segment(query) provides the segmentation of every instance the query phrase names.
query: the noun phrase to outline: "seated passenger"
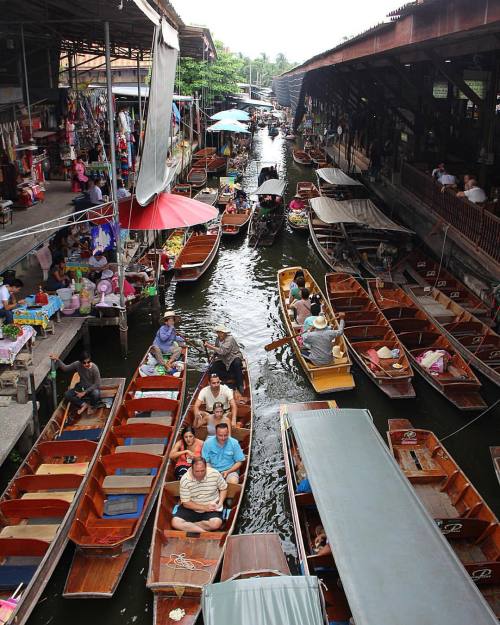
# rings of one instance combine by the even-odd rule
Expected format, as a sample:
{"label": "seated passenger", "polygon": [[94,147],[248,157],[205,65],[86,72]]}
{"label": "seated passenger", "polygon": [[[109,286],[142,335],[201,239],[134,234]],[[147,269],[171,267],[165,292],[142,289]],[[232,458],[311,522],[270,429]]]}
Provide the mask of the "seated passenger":
{"label": "seated passenger", "polygon": [[238,441],[230,436],[228,425],[224,423],[221,423],[216,426],[216,434],[205,441],[202,452],[202,455],[209,464],[212,467],[221,473],[223,478],[229,483],[239,483],[239,469],[245,457]]}
{"label": "seated passenger", "polygon": [[[225,414],[231,411],[231,423],[236,426],[237,407],[233,395],[233,391],[227,386],[220,383],[220,378],[218,373],[212,372],[209,377],[209,386],[204,387],[199,394],[194,404],[193,410],[195,419],[195,427],[199,427],[208,423],[208,418],[214,411],[214,406],[216,402],[222,404]],[[202,404],[205,404],[205,411],[200,410]]]}
{"label": "seated passenger", "polygon": [[309,299],[310,293],[307,288],[301,288],[301,294],[300,299],[293,302],[292,307],[294,312],[295,318],[296,323],[302,326],[306,318],[310,316],[311,312],[311,303]]}
{"label": "seated passenger", "polygon": [[[173,311],[166,311],[163,318],[163,324],[158,330],[151,348],[151,352],[159,365],[164,366],[168,369],[172,367],[173,363],[179,358],[182,352],[182,347],[185,343],[183,337],[177,334],[175,323],[180,321],[180,317]],[[169,359],[165,364],[163,355],[170,355]]]}
{"label": "seated passenger", "polygon": [[304,321],[302,325],[302,333],[308,332],[311,328],[316,318],[320,315],[321,311],[321,304],[316,301],[311,303],[311,307],[310,314]]}
{"label": "seated passenger", "polygon": [[303,336],[303,342],[304,348],[302,352],[303,356],[313,363],[316,367],[331,364],[333,358],[332,353],[333,341],[338,337],[342,335],[344,330],[344,313],[339,313],[338,318],[340,319],[339,330],[334,330],[329,327],[325,317],[319,316],[313,323],[312,330]]}
{"label": "seated passenger", "polygon": [[177,530],[198,533],[217,530],[221,527],[223,506],[227,492],[227,483],[218,471],[209,466],[203,457],[195,457],[192,462],[192,466],[182,477],[180,481],[180,504],[171,521],[172,527]]}
{"label": "seated passenger", "polygon": [[230,413],[225,413],[224,408],[222,402],[215,402],[213,406],[213,414],[205,413],[205,416],[202,416],[200,425],[205,425],[207,428],[207,434],[210,436],[214,436],[216,432],[216,426],[220,423],[227,423],[229,430],[230,435],[231,433],[231,420],[227,415]]}
{"label": "seated passenger", "polygon": [[289,303],[292,304],[295,300],[299,300],[301,297],[301,291],[305,286],[305,280],[304,275],[297,275],[300,272],[297,272],[296,276],[294,280],[290,286]]}
{"label": "seated passenger", "polygon": [[295,211],[300,211],[304,209],[305,207],[305,203],[300,196],[300,195],[296,194],[292,200],[289,205],[290,210]]}
{"label": "seated passenger", "polygon": [[191,466],[194,458],[200,456],[204,442],[202,440],[195,438],[195,430],[190,426],[186,426],[182,431],[180,440],[175,445],[170,453],[169,458],[176,461],[174,472],[175,477],[178,481],[186,473]]}

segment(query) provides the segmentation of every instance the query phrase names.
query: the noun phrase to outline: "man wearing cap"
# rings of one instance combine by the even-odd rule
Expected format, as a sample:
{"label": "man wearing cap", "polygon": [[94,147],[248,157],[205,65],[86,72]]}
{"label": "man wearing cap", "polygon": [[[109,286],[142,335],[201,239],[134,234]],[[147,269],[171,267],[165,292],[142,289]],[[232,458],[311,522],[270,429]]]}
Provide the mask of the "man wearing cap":
{"label": "man wearing cap", "polygon": [[[220,383],[220,379],[217,373],[213,372],[209,374],[209,385],[203,388],[196,399],[193,410],[195,419],[195,428],[208,424],[209,414],[213,414],[214,410],[214,404],[218,402],[222,403],[224,411],[224,415],[227,417],[230,409],[231,413],[230,417],[232,425],[236,426],[237,409],[232,390],[227,386]],[[201,410],[202,403],[205,407],[205,411]]]}
{"label": "man wearing cap", "polygon": [[314,321],[310,331],[303,335],[303,344],[304,348],[302,352],[303,356],[317,366],[322,366],[330,364],[333,358],[332,351],[333,346],[332,344],[336,338],[342,335],[344,330],[344,313],[339,313],[338,317],[340,321],[338,330],[334,330],[329,327],[325,316],[318,316]]}
{"label": "man wearing cap", "polygon": [[[173,311],[166,311],[163,318],[164,324],[159,328],[150,351],[160,365],[170,368],[173,364],[180,356],[185,343],[183,337],[177,334],[175,323],[180,321],[180,317]],[[170,355],[169,361],[165,364],[163,356],[166,354]]]}
{"label": "man wearing cap", "polygon": [[235,379],[237,389],[240,394],[244,394],[244,384],[242,362],[242,355],[238,345],[235,339],[230,333],[229,329],[222,324],[215,327],[217,338],[214,345],[208,342],[203,343],[205,347],[214,352],[215,356],[210,369],[212,373],[216,373],[223,381],[231,377]]}

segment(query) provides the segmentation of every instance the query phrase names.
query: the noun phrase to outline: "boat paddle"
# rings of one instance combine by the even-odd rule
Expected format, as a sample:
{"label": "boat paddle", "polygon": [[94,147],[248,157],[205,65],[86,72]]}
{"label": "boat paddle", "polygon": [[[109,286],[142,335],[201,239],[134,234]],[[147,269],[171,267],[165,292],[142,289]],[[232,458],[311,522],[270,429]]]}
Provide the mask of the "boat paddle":
{"label": "boat paddle", "polygon": [[297,334],[295,334],[272,342],[264,346],[265,351],[271,351],[276,349],[290,342],[294,339],[301,336],[301,333]]}

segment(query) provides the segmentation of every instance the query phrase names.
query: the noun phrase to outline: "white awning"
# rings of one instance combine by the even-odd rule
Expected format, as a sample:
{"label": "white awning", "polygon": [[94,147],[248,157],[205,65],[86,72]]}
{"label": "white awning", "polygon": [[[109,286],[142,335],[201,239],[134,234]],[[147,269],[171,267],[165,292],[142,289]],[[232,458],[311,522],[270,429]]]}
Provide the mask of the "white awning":
{"label": "white awning", "polygon": [[276,179],[269,179],[264,182],[255,192],[256,195],[270,195],[283,196],[284,191],[286,187],[286,182],[282,180]]}
{"label": "white awning", "polygon": [[317,170],[317,175],[329,184],[343,186],[363,186],[362,183],[350,177],[346,174],[339,168],[322,168]]}

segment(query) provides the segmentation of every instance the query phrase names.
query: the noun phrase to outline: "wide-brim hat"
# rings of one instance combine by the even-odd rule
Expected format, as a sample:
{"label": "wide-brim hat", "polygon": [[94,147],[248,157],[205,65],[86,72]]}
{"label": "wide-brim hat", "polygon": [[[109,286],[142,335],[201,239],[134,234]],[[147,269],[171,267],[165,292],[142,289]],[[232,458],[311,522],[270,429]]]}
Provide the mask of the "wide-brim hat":
{"label": "wide-brim hat", "polygon": [[328,324],[326,318],[323,316],[319,316],[314,320],[313,325],[315,328],[320,330],[326,328]]}
{"label": "wide-brim hat", "polygon": [[219,332],[227,334],[231,333],[230,332],[230,331],[224,324],[220,324],[216,326],[215,325],[214,330],[215,332]]}
{"label": "wide-brim hat", "polygon": [[386,346],[382,346],[384,347],[379,348],[376,353],[377,353],[378,357],[382,359],[391,359],[393,356],[391,350]]}
{"label": "wide-brim hat", "polygon": [[237,183],[236,183],[232,186],[234,186],[234,189],[238,190],[242,190],[242,188],[241,184]]}
{"label": "wide-brim hat", "polygon": [[340,346],[336,345],[334,347],[333,345],[332,353],[334,358],[341,358],[344,356],[344,352],[341,350]]}
{"label": "wide-brim hat", "polygon": [[296,193],[293,197],[298,199],[302,199],[300,194],[298,193]]}
{"label": "wide-brim hat", "polygon": [[181,319],[180,316],[175,313],[175,311],[171,310],[164,312],[163,319],[164,321],[170,318],[174,318],[174,321],[178,323]]}

